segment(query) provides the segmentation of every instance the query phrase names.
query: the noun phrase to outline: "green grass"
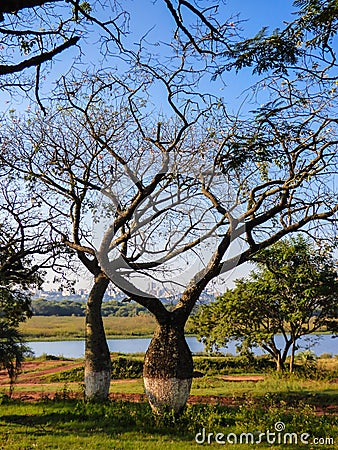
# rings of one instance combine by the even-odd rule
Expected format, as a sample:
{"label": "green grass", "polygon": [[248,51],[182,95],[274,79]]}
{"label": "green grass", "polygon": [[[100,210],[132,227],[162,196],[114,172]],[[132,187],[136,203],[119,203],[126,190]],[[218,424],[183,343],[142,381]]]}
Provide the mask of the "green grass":
{"label": "green grass", "polygon": [[111,385],[110,392],[117,393],[122,393],[133,394],[133,393],[137,394],[141,394],[145,393],[143,381],[142,379],[138,379],[136,380],[131,380],[125,381],[127,380],[116,381],[112,380]]}
{"label": "green grass", "polygon": [[194,395],[213,395],[236,396],[238,397],[251,395],[255,397],[262,397],[269,393],[272,394],[286,395],[294,393],[311,395],[318,394],[323,394],[332,395],[338,402],[338,392],[335,385],[328,381],[321,381],[301,379],[292,376],[283,378],[273,375],[266,375],[264,381],[255,382],[245,381],[225,381],[218,377],[206,377],[194,379],[191,393]]}
{"label": "green grass", "polygon": [[[329,403],[338,404],[338,396],[337,385],[329,382],[306,380],[299,380],[277,379],[273,376],[269,376],[265,381],[255,382],[230,382],[224,381],[216,377],[209,377],[194,379],[192,384],[191,395],[200,396],[220,396],[236,398],[269,399],[278,399],[288,401],[293,401],[299,399],[307,399],[308,403],[320,404],[325,401]],[[134,380],[111,380],[111,392],[122,393],[144,393],[143,379],[138,379]]]}
{"label": "green grass", "polygon": [[[265,431],[275,432],[274,425],[281,420],[286,425],[285,432],[292,433],[309,433],[312,438],[334,438],[336,445],[327,444],[319,446],[303,445],[299,442],[295,445],[272,445],[265,442],[258,445],[246,444],[225,444],[220,448],[242,450],[253,448],[264,450],[288,450],[321,448],[328,450],[338,449],[338,417],[331,415],[316,415],[315,406],[321,406],[325,412],[325,405],[338,403],[336,383],[323,380],[312,380],[295,376],[287,376],[279,377],[274,374],[265,374],[265,380],[257,382],[226,381],[219,376],[210,376],[194,379],[191,394],[201,396],[224,396],[236,399],[236,406],[226,407],[217,405],[189,405],[181,418],[178,419],[169,414],[160,420],[153,417],[148,403],[134,403],[113,401],[102,404],[94,404],[70,399],[74,392],[82,393],[82,387],[80,382],[58,382],[45,386],[41,384],[20,387],[20,392],[29,394],[34,389],[43,393],[43,400],[36,402],[12,400],[0,395],[0,450],[57,449],[71,450],[86,449],[127,449],[134,450],[173,449],[178,450],[206,448],[216,449],[220,447],[212,438],[212,444],[199,445],[195,441],[196,433],[206,430],[206,436],[210,433],[236,434]],[[131,380],[111,380],[111,392],[131,394],[144,393],[143,380],[138,378]],[[46,375],[43,381],[48,382],[51,375]]]}
{"label": "green grass", "polygon": [[[24,323],[20,324],[20,331],[26,340],[63,340],[84,339],[85,327],[85,321],[83,317],[41,316],[33,316]],[[143,337],[152,336],[154,330],[156,325],[153,317],[148,314],[143,316],[125,317],[107,317],[103,318],[106,334],[108,338],[117,337],[125,338],[138,337]]]}
{"label": "green grass", "polygon": [[[46,449],[133,449],[137,450],[168,449],[196,449],[202,447],[195,442],[195,435],[204,428],[209,432],[226,434],[233,433],[239,435],[243,432],[255,432],[268,429],[274,432],[274,424],[279,421],[284,421],[287,432],[308,433],[315,437],[332,437],[338,440],[338,417],[317,417],[309,406],[301,404],[296,409],[279,405],[270,405],[267,409],[257,408],[248,402],[239,408],[232,408],[196,405],[188,407],[180,419],[168,415],[160,420],[154,418],[148,405],[144,403],[110,402],[103,404],[94,404],[68,400],[31,403],[4,400],[0,407],[0,446],[1,450]],[[258,446],[225,444],[221,448],[235,448],[241,450],[249,448],[270,449],[310,449],[309,445],[278,445],[272,446],[265,443]],[[206,448],[219,448],[218,444],[214,443]],[[334,446],[324,446],[325,450],[334,449]]]}

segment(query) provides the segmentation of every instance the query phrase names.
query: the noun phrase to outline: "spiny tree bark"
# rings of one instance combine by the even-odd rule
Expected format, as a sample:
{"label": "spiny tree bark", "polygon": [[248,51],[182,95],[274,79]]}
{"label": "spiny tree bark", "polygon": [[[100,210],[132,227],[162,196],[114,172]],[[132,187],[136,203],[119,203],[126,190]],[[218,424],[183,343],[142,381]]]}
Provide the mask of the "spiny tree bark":
{"label": "spiny tree bark", "polygon": [[146,393],[152,408],[157,414],[162,414],[166,411],[173,411],[179,414],[183,409],[190,394],[190,390],[193,376],[193,362],[191,352],[185,340],[184,333],[184,327],[176,323],[174,314],[170,312],[167,322],[158,325],[145,356],[143,377]]}
{"label": "spiny tree bark", "polygon": [[86,311],[86,328],[85,351],[85,394],[88,399],[94,399],[103,400],[107,398],[109,393],[111,374],[111,368],[110,355],[106,339],[101,313],[101,308],[103,297],[109,284],[109,280],[104,273],[100,272],[95,277],[93,285],[87,300]]}

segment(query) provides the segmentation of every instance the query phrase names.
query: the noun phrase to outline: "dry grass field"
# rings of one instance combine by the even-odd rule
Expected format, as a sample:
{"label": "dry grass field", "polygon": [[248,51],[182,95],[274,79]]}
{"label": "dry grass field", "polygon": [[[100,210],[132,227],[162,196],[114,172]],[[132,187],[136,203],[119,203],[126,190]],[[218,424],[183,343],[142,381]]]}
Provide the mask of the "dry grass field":
{"label": "dry grass field", "polygon": [[[84,339],[85,331],[85,321],[84,317],[64,316],[35,316],[20,325],[20,331],[26,340],[42,339],[55,340]],[[138,337],[151,336],[155,327],[155,321],[153,317],[148,314],[143,316],[125,317],[107,317],[103,318],[107,337]]]}

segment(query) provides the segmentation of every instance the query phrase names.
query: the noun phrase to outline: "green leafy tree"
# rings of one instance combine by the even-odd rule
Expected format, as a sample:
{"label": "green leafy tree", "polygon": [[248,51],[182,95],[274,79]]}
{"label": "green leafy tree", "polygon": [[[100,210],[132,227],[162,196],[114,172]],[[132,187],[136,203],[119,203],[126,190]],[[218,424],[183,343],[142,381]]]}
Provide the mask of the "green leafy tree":
{"label": "green leafy tree", "polygon": [[[43,236],[43,222],[39,216],[35,206],[28,202],[18,184],[10,175],[5,173],[1,169],[0,176],[1,183],[0,208],[0,366],[7,370],[11,384],[11,391],[25,355],[28,350],[18,330],[19,324],[31,316],[31,288],[40,286],[42,282],[42,268],[47,268],[54,262],[53,251],[49,235],[47,242]],[[32,255],[41,256],[34,264]]]}
{"label": "green leafy tree", "polygon": [[29,292],[24,289],[24,286],[18,286],[17,282],[13,283],[0,274],[0,366],[6,370],[10,379],[10,394],[18,373],[20,370],[22,362],[29,349],[24,343],[23,339],[18,330],[18,325],[31,316],[30,302],[31,300]]}
{"label": "green leafy tree", "polygon": [[[329,331],[337,331],[337,314],[338,308],[337,285],[337,274],[334,262],[328,253],[322,253],[301,237],[281,241],[258,253],[254,259],[259,269],[251,273],[248,279],[238,279],[234,288],[228,290],[212,304],[202,306],[193,318],[194,328],[208,349],[225,345],[231,339],[239,340],[242,351],[257,345],[270,354],[276,362],[278,370],[283,370],[287,355],[291,350],[290,372],[293,371],[296,346],[297,341],[301,336],[308,335],[322,329]],[[279,346],[276,341],[276,334],[281,334],[283,338],[283,347]]]}
{"label": "green leafy tree", "polygon": [[0,366],[6,370],[10,379],[10,395],[12,393],[15,381],[20,370],[24,358],[29,352],[29,348],[25,345],[22,337],[17,328],[9,325],[6,321],[0,320]]}

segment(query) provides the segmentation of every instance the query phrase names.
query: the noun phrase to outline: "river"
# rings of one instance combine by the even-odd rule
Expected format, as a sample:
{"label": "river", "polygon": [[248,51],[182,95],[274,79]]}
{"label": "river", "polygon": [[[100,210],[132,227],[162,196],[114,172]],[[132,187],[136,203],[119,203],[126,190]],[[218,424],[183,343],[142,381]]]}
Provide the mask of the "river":
{"label": "river", "polygon": [[[59,356],[63,356],[67,358],[81,358],[84,354],[84,341],[79,340],[77,341],[61,341],[27,342],[28,345],[36,356],[44,354]],[[150,338],[134,338],[130,339],[107,339],[110,352],[131,353],[140,353],[145,352],[150,342]],[[338,354],[338,338],[334,339],[331,335],[314,335],[311,340],[314,344],[311,348],[318,356],[324,353]],[[194,337],[187,337],[186,339],[192,353],[203,352],[204,348],[202,344]],[[309,337],[303,337],[298,340],[299,351],[309,348]],[[221,350],[226,353],[236,354],[236,342],[231,342],[227,347]],[[262,351],[259,348],[254,350],[255,355],[261,355]],[[276,339],[277,344],[282,343],[282,336],[277,336]]]}

